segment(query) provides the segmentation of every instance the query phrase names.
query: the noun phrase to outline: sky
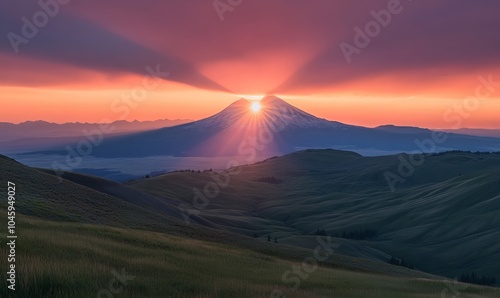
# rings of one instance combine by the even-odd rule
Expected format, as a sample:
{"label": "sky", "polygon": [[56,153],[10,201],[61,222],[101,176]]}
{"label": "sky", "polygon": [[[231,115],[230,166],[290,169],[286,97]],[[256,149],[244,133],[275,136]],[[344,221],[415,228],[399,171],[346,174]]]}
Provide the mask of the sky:
{"label": "sky", "polygon": [[214,114],[241,97],[258,99],[265,94],[275,94],[302,109],[322,118],[371,127],[386,124],[441,128],[473,127],[484,128],[500,128],[500,2],[496,0],[471,1],[467,0],[340,0],[334,1],[312,0],[182,0],[154,1],[111,0],[105,1],[46,0],[36,1],[0,1],[0,122],[20,122],[30,120],[42,120],[54,122],[105,122],[111,120],[200,119]]}

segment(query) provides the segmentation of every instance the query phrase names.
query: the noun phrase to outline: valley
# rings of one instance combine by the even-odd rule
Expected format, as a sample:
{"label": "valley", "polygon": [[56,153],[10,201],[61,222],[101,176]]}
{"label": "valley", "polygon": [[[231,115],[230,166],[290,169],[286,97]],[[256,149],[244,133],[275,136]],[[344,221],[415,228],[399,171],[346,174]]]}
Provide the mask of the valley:
{"label": "valley", "polygon": [[[443,276],[452,280],[465,272],[473,271],[485,276],[497,276],[499,250],[495,241],[500,233],[498,211],[499,206],[498,187],[500,156],[495,154],[478,154],[454,152],[426,156],[426,163],[396,191],[391,193],[382,173],[398,166],[397,156],[364,157],[352,152],[332,150],[306,150],[230,170],[231,175],[213,171],[175,172],[123,184],[76,173],[65,173],[61,183],[52,170],[32,169],[5,157],[1,159],[1,178],[24,182],[17,204],[21,217],[20,229],[41,245],[35,252],[21,250],[19,254],[38,254],[32,258],[44,260],[45,244],[63,248],[52,257],[69,253],[65,247],[74,247],[73,242],[55,240],[77,238],[73,241],[92,241],[94,245],[74,251],[92,264],[101,258],[112,247],[119,247],[125,253],[137,254],[137,263],[129,263],[134,268],[158,258],[165,259],[165,265],[143,268],[141,280],[125,292],[132,297],[144,297],[162,289],[151,286],[158,271],[172,277],[170,262],[182,261],[181,251],[195,249],[199,246],[224,251],[220,257],[216,255],[200,263],[215,261],[224,255],[250,254],[248,262],[257,264],[263,274],[252,275],[250,284],[241,284],[241,274],[237,284],[215,282],[222,296],[238,293],[243,297],[254,297],[277,288],[289,297],[319,297],[340,291],[349,291],[351,297],[362,297],[372,282],[377,284],[377,295],[381,297],[404,290],[409,297],[434,297],[452,286],[459,288],[464,297],[476,297],[473,293],[482,293],[483,297],[495,297],[495,290],[451,281],[445,282]],[[289,290],[297,279],[281,279],[285,268],[312,256],[319,239],[330,243],[333,253],[321,265],[317,275],[305,280],[297,291]],[[49,266],[60,266],[75,276],[97,281],[99,277],[78,272],[73,260],[58,263],[46,258],[30,276],[35,278]],[[206,184],[219,181],[220,193],[210,198],[204,208],[198,209],[192,201],[196,187],[203,194]],[[200,297],[214,289],[200,282],[193,289],[183,277],[184,284],[171,292],[173,297],[191,291]],[[415,270],[388,264],[390,257],[402,258],[414,265]],[[75,297],[84,297],[87,292],[71,282],[60,293],[74,292]],[[373,229],[373,234],[366,238],[351,239],[345,235]],[[191,275],[200,265],[191,258],[183,274]],[[185,248],[168,257],[167,241]],[[95,274],[104,275],[112,266],[105,260],[105,266]],[[394,288],[393,278],[407,280]],[[50,273],[50,284],[62,278]],[[233,268],[236,264],[226,258],[223,264]],[[40,298],[50,294],[58,297],[56,292],[40,292]],[[213,270],[208,262],[203,277]],[[191,252],[200,259],[208,253]],[[35,283],[37,291],[44,288]],[[231,177],[224,184],[223,177]],[[21,282],[26,286],[32,282]],[[461,220],[465,215],[467,222]]]}

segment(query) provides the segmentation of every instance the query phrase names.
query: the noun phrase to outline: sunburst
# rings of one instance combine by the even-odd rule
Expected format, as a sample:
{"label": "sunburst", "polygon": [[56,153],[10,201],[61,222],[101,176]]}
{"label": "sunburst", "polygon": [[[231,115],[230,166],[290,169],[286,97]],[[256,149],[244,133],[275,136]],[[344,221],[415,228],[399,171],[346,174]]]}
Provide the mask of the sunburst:
{"label": "sunburst", "polygon": [[253,102],[251,105],[251,110],[255,113],[259,112],[260,111],[262,107],[260,103],[258,102]]}

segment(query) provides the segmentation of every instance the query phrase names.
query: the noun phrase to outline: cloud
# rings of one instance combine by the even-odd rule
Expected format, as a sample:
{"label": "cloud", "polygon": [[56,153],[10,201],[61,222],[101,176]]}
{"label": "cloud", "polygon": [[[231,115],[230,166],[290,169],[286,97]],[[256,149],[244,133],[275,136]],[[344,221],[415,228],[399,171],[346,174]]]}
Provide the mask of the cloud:
{"label": "cloud", "polygon": [[[148,66],[154,69],[158,67],[161,71],[170,73],[168,79],[206,89],[225,90],[225,88],[204,77],[191,65],[181,59],[173,57],[166,52],[160,52],[156,51],[79,17],[61,13],[49,21],[47,26],[39,28],[37,34],[30,38],[27,44],[22,43],[18,45],[19,53],[15,54],[11,42],[0,42],[0,51],[4,59],[10,55],[10,67],[16,67],[13,62],[25,59],[37,60],[45,62],[52,62],[58,65],[62,64],[84,70],[91,70],[110,75],[120,75],[126,73],[146,75]],[[6,36],[11,32],[23,37],[22,28],[24,21],[6,17],[7,12],[3,11],[0,17],[1,36]],[[24,68],[24,72],[35,72],[40,71],[32,68],[38,64],[28,66],[24,63],[17,66]],[[60,76],[61,81],[66,80],[66,72],[60,72],[54,76]],[[24,79],[17,83],[31,84]],[[50,74],[51,68],[41,70]],[[0,77],[10,77],[2,71],[4,75]]]}
{"label": "cloud", "polygon": [[[497,28],[500,28],[500,1],[484,1],[479,4],[469,1],[449,1],[429,2],[417,1],[411,2],[401,1],[404,8],[400,14],[392,16],[392,20],[387,27],[381,26],[380,34],[372,38],[366,47],[349,57],[353,60],[349,64],[340,47],[340,43],[345,42],[351,45],[355,45],[354,39],[356,35],[353,27],[359,27],[364,31],[365,25],[372,20],[368,10],[364,10],[368,18],[350,20],[351,28],[341,34],[341,38],[334,40],[328,49],[312,59],[291,77],[287,82],[276,88],[273,92],[287,92],[294,90],[320,88],[326,86],[331,87],[357,81],[363,82],[378,76],[394,77],[417,84],[432,85],[441,80],[478,70],[498,70],[500,65],[500,41],[497,37]],[[379,1],[378,12],[387,1]]]}
{"label": "cloud", "polygon": [[[144,74],[146,66],[159,64],[172,75],[168,79],[205,89],[221,90],[241,94],[274,92],[281,93],[310,93],[318,90],[383,78],[401,78],[409,85],[432,84],[456,76],[478,70],[495,70],[500,68],[500,40],[497,32],[500,27],[500,3],[496,0],[485,0],[480,3],[464,0],[420,1],[401,0],[402,12],[391,16],[391,21],[360,52],[351,56],[352,62],[348,64],[339,46],[343,42],[354,44],[355,27],[364,28],[367,23],[374,20],[371,11],[379,12],[395,0],[326,1],[318,0],[306,1],[294,0],[244,1],[226,14],[222,23],[211,1],[187,1],[183,0],[155,1],[110,0],[106,1],[89,0],[85,1],[71,1],[26,45],[21,45],[20,55],[32,59],[110,75],[125,73]],[[25,0],[0,4],[0,21],[0,36],[6,36],[10,31],[19,32],[22,25],[21,17],[33,15],[39,8],[35,2]],[[0,45],[1,56],[14,55],[8,39],[4,38]],[[62,68],[46,69],[55,78],[65,79],[66,73]],[[387,79],[387,89],[398,80]],[[21,68],[30,71],[24,63]],[[30,84],[21,80],[18,84]],[[0,79],[7,77],[3,72]]]}

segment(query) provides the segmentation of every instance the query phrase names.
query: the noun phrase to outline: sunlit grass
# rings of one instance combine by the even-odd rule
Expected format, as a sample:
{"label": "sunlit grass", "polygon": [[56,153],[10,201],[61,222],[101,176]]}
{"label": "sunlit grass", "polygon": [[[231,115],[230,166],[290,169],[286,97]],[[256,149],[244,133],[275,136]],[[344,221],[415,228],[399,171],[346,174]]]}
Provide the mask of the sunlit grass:
{"label": "sunlit grass", "polygon": [[[152,232],[101,226],[46,221],[20,215],[18,219],[18,244],[17,248],[18,288],[14,296],[3,287],[0,291],[1,297],[96,297],[100,290],[107,289],[113,277],[112,270],[120,272],[124,269],[127,274],[136,276],[115,297],[270,297],[272,290],[279,289],[288,297],[437,297],[446,286],[444,282],[402,278],[321,267],[301,281],[299,290],[293,291],[280,279],[284,272],[295,266],[300,266],[300,262],[287,261],[260,253],[227,245]],[[484,297],[494,297],[494,290],[470,286],[463,293],[462,297],[481,297],[471,295],[478,292]],[[1,246],[2,269],[5,263],[6,248]],[[6,276],[3,269],[0,278],[5,281]],[[2,214],[2,223],[6,217]]]}

